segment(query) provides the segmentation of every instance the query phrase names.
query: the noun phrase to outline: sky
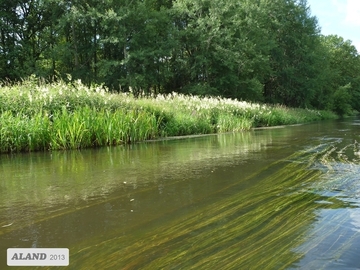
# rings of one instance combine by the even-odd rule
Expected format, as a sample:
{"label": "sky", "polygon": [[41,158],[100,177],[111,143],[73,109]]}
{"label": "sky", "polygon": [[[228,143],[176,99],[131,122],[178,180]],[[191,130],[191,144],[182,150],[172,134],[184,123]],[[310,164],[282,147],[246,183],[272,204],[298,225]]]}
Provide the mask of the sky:
{"label": "sky", "polygon": [[332,34],[337,35],[342,37],[346,40],[351,40],[353,45],[356,47],[358,52],[360,52],[360,0],[307,0],[308,5],[310,6],[311,14],[317,17],[320,28],[323,35],[328,35]]}

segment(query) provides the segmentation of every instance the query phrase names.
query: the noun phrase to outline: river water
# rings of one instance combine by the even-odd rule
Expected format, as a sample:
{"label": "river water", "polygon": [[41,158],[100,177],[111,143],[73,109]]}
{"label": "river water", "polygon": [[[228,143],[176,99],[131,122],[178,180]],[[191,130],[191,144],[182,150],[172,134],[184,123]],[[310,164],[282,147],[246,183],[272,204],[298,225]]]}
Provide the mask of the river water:
{"label": "river water", "polygon": [[0,155],[0,269],[6,269],[6,248],[70,248],[70,266],[66,269],[360,269],[360,144],[360,120],[349,119],[302,125],[256,130],[249,132],[202,136],[142,143],[135,145],[73,151],[4,155]]}

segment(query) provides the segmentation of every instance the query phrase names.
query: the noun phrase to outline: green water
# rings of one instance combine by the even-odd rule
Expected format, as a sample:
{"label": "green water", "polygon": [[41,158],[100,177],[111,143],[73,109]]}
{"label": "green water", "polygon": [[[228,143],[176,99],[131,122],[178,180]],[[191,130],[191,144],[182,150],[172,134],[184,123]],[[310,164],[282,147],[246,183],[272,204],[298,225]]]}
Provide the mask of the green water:
{"label": "green water", "polygon": [[143,143],[131,146],[95,149],[77,151],[7,155],[0,156],[0,269],[6,269],[6,248],[53,247],[70,248],[70,264],[68,269],[360,269],[360,144],[360,121],[351,119],[280,128],[256,130],[251,132],[205,136]]}

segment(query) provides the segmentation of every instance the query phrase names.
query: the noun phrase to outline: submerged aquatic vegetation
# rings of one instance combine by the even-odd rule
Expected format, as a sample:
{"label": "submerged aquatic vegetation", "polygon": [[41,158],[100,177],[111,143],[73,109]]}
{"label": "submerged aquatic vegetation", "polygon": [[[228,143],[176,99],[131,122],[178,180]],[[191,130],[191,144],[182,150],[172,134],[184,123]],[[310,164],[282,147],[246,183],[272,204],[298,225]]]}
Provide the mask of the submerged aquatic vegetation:
{"label": "submerged aquatic vegetation", "polygon": [[130,143],[167,136],[172,136],[215,133],[220,132],[234,132],[248,130],[254,127],[301,123],[336,117],[328,112],[322,112],[303,109],[290,109],[283,106],[267,105],[216,97],[201,97],[174,93],[167,95],[160,94],[155,97],[135,98],[129,93],[110,93],[102,86],[85,86],[79,81],[68,84],[62,81],[50,84],[39,83],[36,79],[30,79],[19,84],[13,85],[6,85],[0,88],[0,152],[9,152],[63,149],[72,149],[88,147]]}
{"label": "submerged aquatic vegetation", "polygon": [[[311,226],[317,219],[317,211],[324,209],[333,210],[351,207],[350,203],[345,200],[314,190],[313,185],[326,173],[317,166],[320,159],[323,164],[328,161],[334,145],[326,145],[321,148],[316,147],[300,151],[268,166],[248,177],[246,181],[258,183],[245,189],[237,187],[238,182],[216,192],[216,201],[205,204],[194,202],[190,203],[194,211],[175,210],[175,213],[166,213],[173,217],[167,221],[156,222],[157,226],[147,231],[144,226],[131,228],[133,233],[128,236],[118,235],[99,243],[83,246],[73,251],[72,261],[75,266],[80,261],[84,266],[84,258],[89,258],[86,262],[87,266],[96,264],[99,268],[116,267],[127,269],[165,269],[170,268],[193,269],[287,269],[294,266],[308,253],[322,245],[326,245],[324,252],[334,253],[337,258],[359,239],[359,234],[353,231],[348,238],[344,238],[341,250],[329,249],[328,240],[348,229],[341,226],[347,211],[334,215],[330,230],[323,231],[325,224],[320,223],[315,229]],[[227,190],[238,190],[234,195]],[[222,192],[228,196],[220,196]],[[323,204],[317,202],[327,201]],[[317,267],[304,268],[312,269]]]}
{"label": "submerged aquatic vegetation", "polygon": [[[257,171],[246,177],[236,174],[235,179],[206,194],[206,199],[189,194],[191,198],[161,213],[150,216],[144,204],[152,199],[151,192],[158,194],[157,183],[132,190],[131,198],[127,189],[123,189],[122,181],[114,194],[80,204],[56,211],[43,211],[33,222],[47,222],[52,219],[55,223],[61,214],[66,221],[76,211],[82,212],[95,205],[114,205],[114,212],[107,213],[106,219],[113,220],[115,214],[121,220],[128,218],[125,227],[119,226],[118,222],[114,222],[112,230],[107,230],[105,238],[102,231],[69,246],[72,251],[70,260],[73,268],[83,268],[154,269],[282,269],[293,268],[306,254],[315,251],[331,254],[331,258],[336,258],[349,251],[359,239],[360,234],[344,227],[347,212],[344,208],[351,208],[351,203],[339,196],[326,196],[327,189],[332,187],[335,171],[339,170],[336,163],[356,168],[360,162],[353,153],[358,151],[359,144],[344,144],[332,140],[295,153],[262,167]],[[358,176],[359,171],[349,170],[349,175],[335,175],[339,183],[349,183],[350,176]],[[319,211],[339,211],[324,223],[319,222]],[[130,213],[124,204],[134,198],[143,204]],[[67,155],[75,157],[72,163],[78,169],[88,172],[88,167],[79,166],[81,156]],[[7,232],[19,230],[24,224],[16,223],[6,228]],[[176,172],[174,181],[184,181]],[[168,187],[174,183],[165,181],[160,184]],[[159,203],[165,203],[164,196],[159,194]],[[341,244],[335,242],[340,235]],[[316,266],[303,269],[320,269]],[[135,196],[143,191],[145,196]],[[2,225],[12,224],[10,220]],[[167,178],[169,170],[167,166],[166,171]],[[336,245],[332,249],[329,243]],[[84,159],[82,164],[89,164]],[[153,156],[150,150],[149,159]],[[64,160],[62,164],[70,164]],[[119,198],[121,203],[115,203]],[[82,181],[87,181],[81,176]],[[116,176],[119,171],[115,170]]]}

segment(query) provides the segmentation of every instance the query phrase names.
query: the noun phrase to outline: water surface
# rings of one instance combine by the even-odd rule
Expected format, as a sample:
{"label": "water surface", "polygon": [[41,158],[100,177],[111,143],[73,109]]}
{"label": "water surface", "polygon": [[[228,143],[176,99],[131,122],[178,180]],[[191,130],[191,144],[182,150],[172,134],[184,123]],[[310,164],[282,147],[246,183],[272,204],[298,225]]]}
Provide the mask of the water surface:
{"label": "water surface", "polygon": [[70,249],[70,269],[360,269],[360,231],[360,145],[360,121],[351,119],[271,129],[263,129],[242,133],[214,135],[144,143],[135,145],[75,151],[4,155],[0,156],[0,269],[6,268],[6,249],[10,247],[65,247]]}

